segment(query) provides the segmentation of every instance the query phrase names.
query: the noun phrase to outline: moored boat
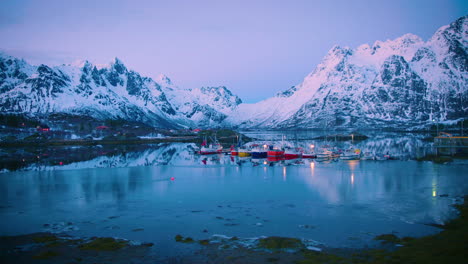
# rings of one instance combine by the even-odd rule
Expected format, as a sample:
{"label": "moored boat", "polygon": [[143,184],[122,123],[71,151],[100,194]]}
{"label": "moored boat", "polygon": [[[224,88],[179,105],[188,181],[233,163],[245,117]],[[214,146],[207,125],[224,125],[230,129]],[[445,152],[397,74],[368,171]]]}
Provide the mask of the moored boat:
{"label": "moored boat", "polygon": [[267,151],[267,156],[270,157],[283,157],[284,155],[284,150],[276,149],[271,149]]}
{"label": "moored boat", "polygon": [[350,149],[341,154],[339,158],[343,160],[359,160],[361,156],[361,152],[360,149]]}
{"label": "moored boat", "polygon": [[210,145],[206,147],[206,146],[201,147],[199,154],[203,155],[216,154],[222,153],[222,146],[219,144],[210,144]]}
{"label": "moored boat", "polygon": [[316,159],[331,159],[333,155],[333,152],[327,149],[320,149],[322,150],[318,150],[320,151],[316,153]]}
{"label": "moored boat", "polygon": [[301,152],[296,149],[289,149],[291,148],[284,150],[284,158],[287,159],[296,159],[301,158],[302,154]]}
{"label": "moored boat", "polygon": [[312,159],[317,158],[317,156],[315,152],[314,151],[315,146],[316,145],[312,144],[311,143],[309,152],[306,152],[302,151],[302,158],[307,159]]}
{"label": "moored boat", "polygon": [[200,149],[199,154],[204,155],[217,154],[222,153],[223,146],[222,148],[222,146],[217,140],[215,136],[213,140],[214,143],[208,145],[207,142],[206,137],[203,141]]}

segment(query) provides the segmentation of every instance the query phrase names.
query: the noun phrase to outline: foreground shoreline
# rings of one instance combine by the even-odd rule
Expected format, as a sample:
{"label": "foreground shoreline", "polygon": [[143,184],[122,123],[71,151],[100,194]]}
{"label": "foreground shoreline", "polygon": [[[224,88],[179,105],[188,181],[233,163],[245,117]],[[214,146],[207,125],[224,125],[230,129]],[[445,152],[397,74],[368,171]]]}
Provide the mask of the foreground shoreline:
{"label": "foreground shoreline", "polygon": [[[375,237],[375,241],[380,241],[380,246],[369,249],[328,248],[324,247],[311,249],[303,244],[297,239],[293,238],[271,237],[260,239],[254,248],[238,246],[234,247],[208,240],[195,240],[177,235],[175,239],[182,246],[189,246],[187,254],[177,256],[165,257],[158,252],[157,245],[134,242],[127,240],[108,238],[77,238],[69,237],[65,234],[39,233],[24,235],[0,237],[0,263],[7,263],[177,263],[261,263],[296,263],[300,264],[325,263],[465,263],[468,246],[468,196],[465,196],[463,204],[454,206],[461,212],[458,217],[440,226],[441,232],[436,234],[417,238],[408,237],[400,238],[392,234],[385,234]],[[231,242],[239,238],[233,237],[227,240]]]}

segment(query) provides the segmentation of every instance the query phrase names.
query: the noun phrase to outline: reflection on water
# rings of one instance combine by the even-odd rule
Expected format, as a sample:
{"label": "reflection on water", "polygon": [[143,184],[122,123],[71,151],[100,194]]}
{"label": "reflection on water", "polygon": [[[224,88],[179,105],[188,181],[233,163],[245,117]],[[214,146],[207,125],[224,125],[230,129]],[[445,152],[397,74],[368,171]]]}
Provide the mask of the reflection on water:
{"label": "reflection on water", "polygon": [[[467,164],[437,164],[403,159],[384,161],[363,160],[319,162],[312,160],[294,160],[269,162],[265,159],[253,162],[249,159],[220,155],[201,156],[193,154],[194,144],[178,143],[108,149],[103,147],[73,149],[72,157],[82,157],[76,161],[66,160],[66,156],[27,164],[15,172],[0,173],[0,235],[36,232],[56,228],[77,236],[113,236],[155,242],[158,247],[172,247],[176,233],[202,240],[212,234],[247,237],[271,235],[300,237],[317,240],[332,246],[366,246],[376,234],[395,232],[399,235],[424,235],[438,230],[425,224],[440,223],[455,214],[450,205],[459,201],[461,196],[468,193]],[[379,152],[389,151],[393,155],[415,155],[413,150],[426,145],[421,140],[396,138],[392,140],[378,139],[355,143],[359,148]],[[143,228],[144,232],[131,231]],[[310,141],[306,144],[322,144]],[[63,150],[53,150],[59,154]]]}
{"label": "reflection on water", "polygon": [[[153,145],[89,146],[35,148],[10,148],[0,149],[0,172],[4,172],[20,170],[61,170],[87,168],[124,167],[168,165],[184,166],[203,165],[210,165],[214,166],[223,165],[236,165],[249,164],[253,161],[255,166],[267,162],[264,160],[252,160],[247,158],[230,157],[226,158],[221,155],[209,155],[205,156],[195,155],[197,145],[190,143],[162,143]],[[423,136],[419,135],[406,134],[397,136],[392,134],[378,134],[366,140],[357,142],[345,141],[331,141],[311,140],[310,138],[316,134],[307,134],[300,136],[296,136],[297,140],[281,142],[276,139],[282,135],[276,131],[265,134],[259,134],[258,132],[251,135],[260,139],[255,144],[282,144],[294,147],[301,147],[307,152],[325,146],[339,150],[354,148],[360,149],[364,153],[375,155],[382,155],[387,154],[396,159],[405,160],[417,158],[434,152],[432,143],[423,141]],[[280,162],[289,165],[301,163],[300,161],[294,160]],[[322,162],[333,162],[328,159]],[[294,138],[290,134],[288,138]]]}

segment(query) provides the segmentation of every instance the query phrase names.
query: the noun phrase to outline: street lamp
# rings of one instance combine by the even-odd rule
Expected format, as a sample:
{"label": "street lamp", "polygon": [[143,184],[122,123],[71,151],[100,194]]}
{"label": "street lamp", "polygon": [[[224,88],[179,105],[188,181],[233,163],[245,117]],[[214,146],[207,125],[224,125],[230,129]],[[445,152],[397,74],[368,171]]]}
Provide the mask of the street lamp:
{"label": "street lamp", "polygon": [[438,136],[439,135],[438,122],[434,121],[436,120],[434,119],[431,121],[436,122],[436,132],[437,132],[436,136]]}

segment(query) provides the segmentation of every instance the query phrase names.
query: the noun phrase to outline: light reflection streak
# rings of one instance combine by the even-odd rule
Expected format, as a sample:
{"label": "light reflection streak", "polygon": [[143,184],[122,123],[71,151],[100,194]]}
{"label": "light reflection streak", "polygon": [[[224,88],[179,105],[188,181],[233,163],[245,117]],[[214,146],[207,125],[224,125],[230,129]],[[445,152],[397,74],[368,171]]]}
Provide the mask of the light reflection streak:
{"label": "light reflection streak", "polygon": [[315,163],[314,162],[310,162],[311,174],[312,178],[314,176],[315,172]]}
{"label": "light reflection streak", "polygon": [[436,197],[437,195],[437,178],[435,177],[433,177],[432,182],[432,197]]}

